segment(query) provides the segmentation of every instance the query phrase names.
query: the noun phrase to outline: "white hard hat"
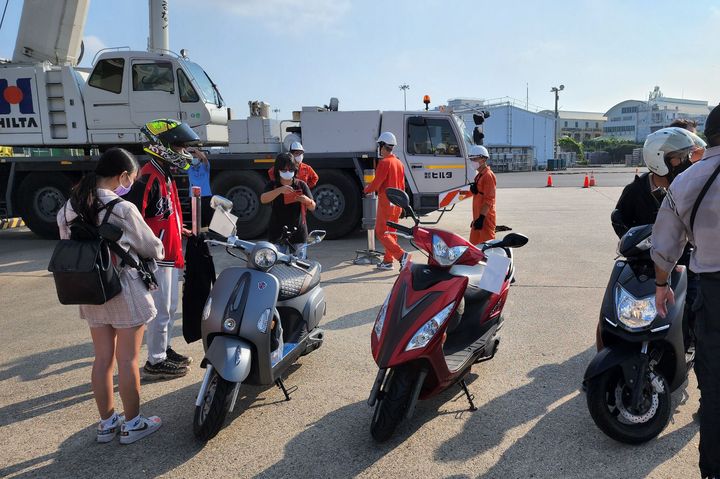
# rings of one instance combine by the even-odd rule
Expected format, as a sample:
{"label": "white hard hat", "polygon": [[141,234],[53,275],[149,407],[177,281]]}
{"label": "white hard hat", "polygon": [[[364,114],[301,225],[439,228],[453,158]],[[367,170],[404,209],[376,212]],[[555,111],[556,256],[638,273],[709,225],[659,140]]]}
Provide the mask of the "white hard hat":
{"label": "white hard hat", "polygon": [[489,158],[489,154],[487,149],[483,146],[479,145],[471,145],[469,148],[468,157],[471,158],[481,156],[487,158]]}
{"label": "white hard hat", "polygon": [[291,144],[289,150],[292,151],[296,151],[296,150],[305,152],[304,151],[304,149],[301,143],[296,141]]}
{"label": "white hard hat", "polygon": [[659,130],[647,136],[643,148],[643,160],[650,171],[660,176],[667,176],[670,172],[670,168],[666,159],[668,154],[679,152],[689,152],[695,146],[695,142],[687,130],[677,127],[667,127]]}
{"label": "white hard hat", "polygon": [[381,134],[377,140],[377,143],[384,143],[388,145],[393,146],[397,145],[397,141],[395,136],[392,132],[386,131]]}

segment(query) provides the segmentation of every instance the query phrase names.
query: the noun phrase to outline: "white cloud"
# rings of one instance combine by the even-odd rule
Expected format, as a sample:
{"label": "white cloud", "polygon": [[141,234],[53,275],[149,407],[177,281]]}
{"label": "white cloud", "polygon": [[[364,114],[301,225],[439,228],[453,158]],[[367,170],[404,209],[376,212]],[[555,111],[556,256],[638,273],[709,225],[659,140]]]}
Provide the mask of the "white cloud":
{"label": "white cloud", "polygon": [[216,0],[217,7],[242,17],[258,19],[268,28],[290,32],[300,30],[305,30],[318,28],[326,30],[334,27],[339,20],[346,15],[350,8],[350,0]]}
{"label": "white cloud", "polygon": [[107,46],[99,37],[91,35],[83,38],[84,49],[84,55],[82,59],[82,65],[90,65],[93,59],[97,52],[103,49],[107,48]]}

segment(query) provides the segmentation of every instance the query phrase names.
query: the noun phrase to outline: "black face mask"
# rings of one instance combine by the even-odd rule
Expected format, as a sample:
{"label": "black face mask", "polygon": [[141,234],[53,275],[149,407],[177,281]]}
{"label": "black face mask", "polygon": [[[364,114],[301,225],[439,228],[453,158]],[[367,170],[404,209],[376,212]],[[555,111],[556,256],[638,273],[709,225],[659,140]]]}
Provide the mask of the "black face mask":
{"label": "black face mask", "polygon": [[689,156],[686,156],[681,162],[678,166],[672,166],[670,162],[666,160],[666,164],[669,170],[669,172],[666,176],[670,184],[676,177],[689,168],[692,164],[689,159]]}

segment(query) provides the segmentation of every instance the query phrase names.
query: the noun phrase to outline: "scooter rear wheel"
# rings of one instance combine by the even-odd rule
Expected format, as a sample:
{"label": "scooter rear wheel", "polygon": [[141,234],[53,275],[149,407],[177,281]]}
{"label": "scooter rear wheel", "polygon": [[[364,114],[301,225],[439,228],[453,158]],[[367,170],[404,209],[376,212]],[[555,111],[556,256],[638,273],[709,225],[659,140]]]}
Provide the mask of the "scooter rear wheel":
{"label": "scooter rear wheel", "polygon": [[383,442],[389,439],[406,414],[411,398],[413,387],[418,377],[419,372],[414,368],[407,366],[401,366],[390,370],[382,396],[377,402],[371,424],[371,435],[378,442]]}
{"label": "scooter rear wheel", "polygon": [[200,406],[196,406],[195,411],[193,425],[193,431],[196,437],[204,441],[210,440],[219,432],[223,425],[231,404],[233,389],[237,384],[224,379],[213,369],[205,395]]}
{"label": "scooter rear wheel", "polygon": [[664,377],[658,374],[655,377],[657,387],[648,382],[643,393],[644,403],[642,410],[638,411],[633,411],[629,404],[630,390],[625,383],[622,372],[619,368],[614,368],[588,381],[587,394],[587,404],[592,418],[598,427],[611,438],[624,443],[633,444],[638,444],[646,442],[658,436],[669,422],[671,411],[671,396],[668,384]]}

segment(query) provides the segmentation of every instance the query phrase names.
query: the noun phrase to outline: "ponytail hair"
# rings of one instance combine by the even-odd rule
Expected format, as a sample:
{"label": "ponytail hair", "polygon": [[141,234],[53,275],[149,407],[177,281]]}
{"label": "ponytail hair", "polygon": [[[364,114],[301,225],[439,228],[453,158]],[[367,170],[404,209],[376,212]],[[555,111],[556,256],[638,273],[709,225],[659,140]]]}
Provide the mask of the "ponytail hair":
{"label": "ponytail hair", "polygon": [[91,224],[97,224],[99,211],[104,208],[104,204],[98,199],[96,190],[98,179],[112,178],[121,174],[126,171],[131,174],[139,170],[139,165],[133,154],[122,148],[111,148],[101,155],[95,170],[85,175],[76,186],[72,189],[69,202],[78,217]]}

